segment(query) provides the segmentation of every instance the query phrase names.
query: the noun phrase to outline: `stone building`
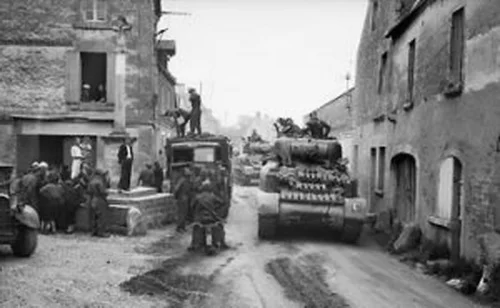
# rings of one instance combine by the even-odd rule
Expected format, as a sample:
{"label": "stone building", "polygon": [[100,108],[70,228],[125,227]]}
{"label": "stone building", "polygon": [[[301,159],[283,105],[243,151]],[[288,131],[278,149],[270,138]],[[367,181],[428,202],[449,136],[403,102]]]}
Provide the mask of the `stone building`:
{"label": "stone building", "polygon": [[351,88],[337,97],[329,101],[318,108],[313,110],[302,118],[305,124],[309,119],[309,115],[311,112],[316,111],[319,118],[327,123],[331,126],[330,136],[333,136],[337,138],[342,146],[343,150],[343,156],[348,158],[350,171],[354,167],[352,163],[355,155],[353,145],[354,131],[355,133],[352,106],[353,95],[355,88]]}
{"label": "stone building", "polygon": [[497,0],[370,0],[358,53],[354,112],[357,130],[354,142],[359,154],[357,162],[361,194],[369,200],[372,212],[394,209],[399,220],[406,222],[418,222],[427,238],[447,245],[454,256],[477,257],[477,236],[500,229],[500,127],[500,103],[500,7]]}
{"label": "stone building", "polygon": [[[119,171],[117,159],[117,149],[126,134],[138,138],[134,146],[135,157],[132,177],[134,182],[139,170],[144,164],[161,158],[161,136],[171,129],[171,123],[160,115],[175,104],[175,79],[168,71],[168,61],[175,53],[174,41],[157,41],[156,27],[161,14],[161,2],[142,0],[43,0],[37,1],[18,0],[0,2],[0,113],[2,117],[0,124],[0,166],[14,166],[23,172],[33,160],[44,160],[51,164],[71,164],[69,151],[75,136],[89,136],[94,149],[93,159],[97,166],[111,171],[113,184],[117,182]],[[105,91],[98,92],[100,84]]]}

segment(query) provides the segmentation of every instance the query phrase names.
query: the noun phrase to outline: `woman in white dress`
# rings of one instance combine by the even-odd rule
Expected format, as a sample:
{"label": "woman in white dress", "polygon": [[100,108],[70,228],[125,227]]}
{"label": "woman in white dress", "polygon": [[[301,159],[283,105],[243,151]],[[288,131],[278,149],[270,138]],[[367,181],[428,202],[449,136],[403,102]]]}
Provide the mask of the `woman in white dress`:
{"label": "woman in white dress", "polygon": [[72,165],[71,166],[71,179],[75,179],[80,174],[83,157],[82,148],[81,150],[80,145],[81,141],[79,137],[77,137],[76,136],[74,145],[71,148]]}

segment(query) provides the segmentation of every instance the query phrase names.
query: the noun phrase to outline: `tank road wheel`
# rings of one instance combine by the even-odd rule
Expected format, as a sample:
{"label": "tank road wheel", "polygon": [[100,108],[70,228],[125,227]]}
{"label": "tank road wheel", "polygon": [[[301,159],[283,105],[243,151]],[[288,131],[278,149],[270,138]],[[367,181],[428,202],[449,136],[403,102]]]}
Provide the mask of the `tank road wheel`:
{"label": "tank road wheel", "polygon": [[347,219],[344,221],[344,225],[341,237],[342,242],[344,242],[350,244],[355,244],[358,242],[362,232],[364,224],[363,221],[357,220]]}
{"label": "tank road wheel", "polygon": [[29,228],[24,227],[20,227],[17,234],[15,241],[11,246],[13,252],[15,256],[22,257],[27,257],[31,256],[34,252],[37,246],[37,238],[38,234],[37,230]]}
{"label": "tank road wheel", "polygon": [[271,216],[259,215],[258,218],[258,237],[261,239],[271,239],[275,237],[277,233],[277,220],[275,217]]}

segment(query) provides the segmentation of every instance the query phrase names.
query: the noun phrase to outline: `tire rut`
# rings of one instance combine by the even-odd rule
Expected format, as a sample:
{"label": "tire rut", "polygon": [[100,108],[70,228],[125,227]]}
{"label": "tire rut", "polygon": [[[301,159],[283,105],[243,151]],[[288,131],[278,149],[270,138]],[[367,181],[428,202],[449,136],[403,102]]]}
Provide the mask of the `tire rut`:
{"label": "tire rut", "polygon": [[[306,308],[346,308],[350,307],[346,300],[341,296],[331,291],[325,280],[324,271],[318,262],[309,263],[302,265],[298,265],[288,257],[284,257],[271,260],[265,267],[266,272],[274,277],[284,290],[287,297],[292,300],[304,303]],[[301,260],[317,261],[317,257],[313,256],[307,256]]]}

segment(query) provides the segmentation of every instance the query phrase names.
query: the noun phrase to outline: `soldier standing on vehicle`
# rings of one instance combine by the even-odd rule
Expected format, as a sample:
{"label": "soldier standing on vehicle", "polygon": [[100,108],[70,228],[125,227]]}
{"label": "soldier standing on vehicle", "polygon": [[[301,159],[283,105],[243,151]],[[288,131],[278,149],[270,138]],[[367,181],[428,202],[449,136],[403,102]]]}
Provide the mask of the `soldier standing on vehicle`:
{"label": "soldier standing on vehicle", "polygon": [[187,167],[185,167],[182,174],[179,179],[178,182],[174,188],[174,195],[177,201],[177,232],[182,232],[186,231],[186,223],[188,216],[190,206],[191,202],[191,196],[193,192],[193,185],[191,177],[191,170]]}
{"label": "soldier standing on vehicle", "polygon": [[310,134],[312,138],[319,139],[323,139],[327,138],[328,134],[330,133],[331,127],[325,122],[319,119],[316,112],[312,112],[310,115],[310,119],[306,124],[306,133]]}
{"label": "soldier standing on vehicle", "polygon": [[191,103],[192,108],[190,118],[190,132],[194,135],[196,130],[200,136],[202,132],[201,127],[201,99],[200,94],[196,93],[195,89],[191,88],[188,92],[189,92],[189,100]]}

